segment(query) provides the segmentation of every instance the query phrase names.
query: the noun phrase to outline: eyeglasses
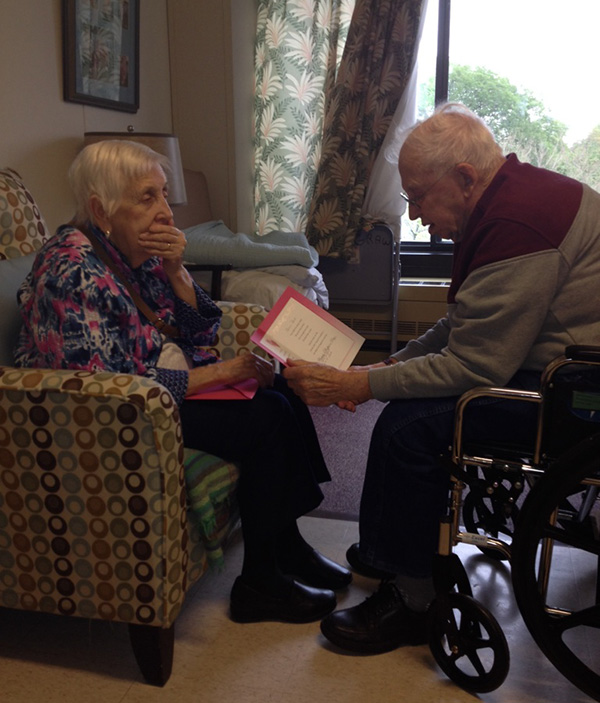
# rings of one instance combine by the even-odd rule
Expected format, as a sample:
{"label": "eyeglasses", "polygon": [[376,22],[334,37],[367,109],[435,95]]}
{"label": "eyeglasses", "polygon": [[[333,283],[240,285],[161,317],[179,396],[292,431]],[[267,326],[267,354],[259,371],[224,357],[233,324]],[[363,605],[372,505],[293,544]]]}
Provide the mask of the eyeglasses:
{"label": "eyeglasses", "polygon": [[425,198],[430,191],[451,171],[456,167],[454,165],[448,169],[418,197],[414,198],[410,198],[404,191],[400,191],[400,195],[410,207],[421,209],[422,203]]}

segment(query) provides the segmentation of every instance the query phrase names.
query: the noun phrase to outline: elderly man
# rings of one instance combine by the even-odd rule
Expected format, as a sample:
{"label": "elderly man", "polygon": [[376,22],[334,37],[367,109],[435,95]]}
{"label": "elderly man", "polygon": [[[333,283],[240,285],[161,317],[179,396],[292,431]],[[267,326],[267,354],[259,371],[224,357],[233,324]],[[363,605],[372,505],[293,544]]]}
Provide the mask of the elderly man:
{"label": "elderly man", "polygon": [[[432,234],[455,241],[453,274],[448,296],[448,313],[431,330],[382,363],[342,371],[303,362],[291,363],[284,373],[293,389],[310,405],[336,404],[347,409],[372,398],[388,402],[373,430],[360,508],[360,542],[348,549],[348,561],[359,573],[387,576],[376,593],[356,607],[330,613],[321,623],[322,633],[337,646],[361,653],[385,652],[404,644],[426,642],[427,608],[434,594],[431,576],[432,557],[436,551],[439,519],[444,512],[448,491],[448,476],[439,459],[451,443],[456,397],[474,386],[487,385],[537,389],[542,369],[569,344],[593,344],[600,338],[600,194],[573,179],[520,162],[514,154],[505,157],[484,122],[461,105],[446,104],[412,130],[400,151],[399,167],[411,218],[420,217]],[[535,431],[535,407],[524,402],[479,400],[465,436],[487,441],[509,437],[519,442],[532,441]]]}

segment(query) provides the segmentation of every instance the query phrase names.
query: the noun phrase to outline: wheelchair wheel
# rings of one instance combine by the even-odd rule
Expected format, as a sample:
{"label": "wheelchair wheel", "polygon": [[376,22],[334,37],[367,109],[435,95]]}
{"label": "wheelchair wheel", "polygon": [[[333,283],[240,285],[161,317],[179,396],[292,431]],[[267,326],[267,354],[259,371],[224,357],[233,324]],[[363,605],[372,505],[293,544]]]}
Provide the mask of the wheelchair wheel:
{"label": "wheelchair wheel", "polygon": [[438,665],[451,680],[464,689],[471,692],[486,692],[493,691],[501,685],[507,676],[509,668],[509,652],[506,638],[498,623],[488,610],[471,597],[460,593],[450,593],[435,599],[431,607],[430,633],[429,644],[433,656]]}
{"label": "wheelchair wheel", "polygon": [[[582,442],[555,462],[533,487],[523,506],[512,547],[512,577],[515,596],[522,616],[532,636],[542,651],[555,667],[578,688],[596,700],[600,700],[600,584],[599,577],[600,541],[591,516],[577,513],[587,486],[581,483],[588,478],[600,476],[600,434]],[[572,561],[573,581],[567,585],[559,577],[559,569],[550,568],[547,583],[547,594],[544,598],[538,583],[538,552],[549,540],[553,543],[554,561]],[[588,513],[594,507],[588,505],[585,509]]]}

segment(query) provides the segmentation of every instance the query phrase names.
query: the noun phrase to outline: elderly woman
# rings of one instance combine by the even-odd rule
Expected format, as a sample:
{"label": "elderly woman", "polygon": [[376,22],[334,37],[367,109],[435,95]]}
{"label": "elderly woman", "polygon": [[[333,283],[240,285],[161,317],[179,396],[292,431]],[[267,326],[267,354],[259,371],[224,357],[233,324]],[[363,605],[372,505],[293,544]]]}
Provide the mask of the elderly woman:
{"label": "elderly woman", "polygon": [[[21,366],[122,372],[149,376],[168,389],[180,407],[184,444],[240,463],[239,501],[244,541],[244,566],[231,591],[231,616],[237,621],[283,620],[291,623],[319,620],[336,606],[334,590],[349,585],[350,572],[319,554],[302,538],[295,520],[317,506],[323,498],[318,483],[330,479],[309,412],[268,361],[252,353],[221,362],[202,348],[212,344],[222,313],[184,269],[185,235],[176,228],[168,202],[168,161],[145,146],[122,140],[98,142],[80,151],[68,174],[78,207],[73,222],[59,228],[55,236],[43,247],[19,293],[23,324],[15,352],[15,363]],[[236,383],[254,378],[259,388],[253,399],[244,401],[186,399],[191,395],[215,385]]]}

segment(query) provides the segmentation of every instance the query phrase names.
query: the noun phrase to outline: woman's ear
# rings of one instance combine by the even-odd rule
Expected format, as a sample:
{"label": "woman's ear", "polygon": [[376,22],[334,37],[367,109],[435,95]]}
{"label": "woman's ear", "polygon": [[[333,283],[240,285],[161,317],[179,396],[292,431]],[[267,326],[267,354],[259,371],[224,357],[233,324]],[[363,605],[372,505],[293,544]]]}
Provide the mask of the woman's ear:
{"label": "woman's ear", "polygon": [[105,212],[104,206],[97,195],[94,194],[89,197],[89,210],[92,217],[93,223],[103,231],[106,231],[110,229],[110,224]]}

